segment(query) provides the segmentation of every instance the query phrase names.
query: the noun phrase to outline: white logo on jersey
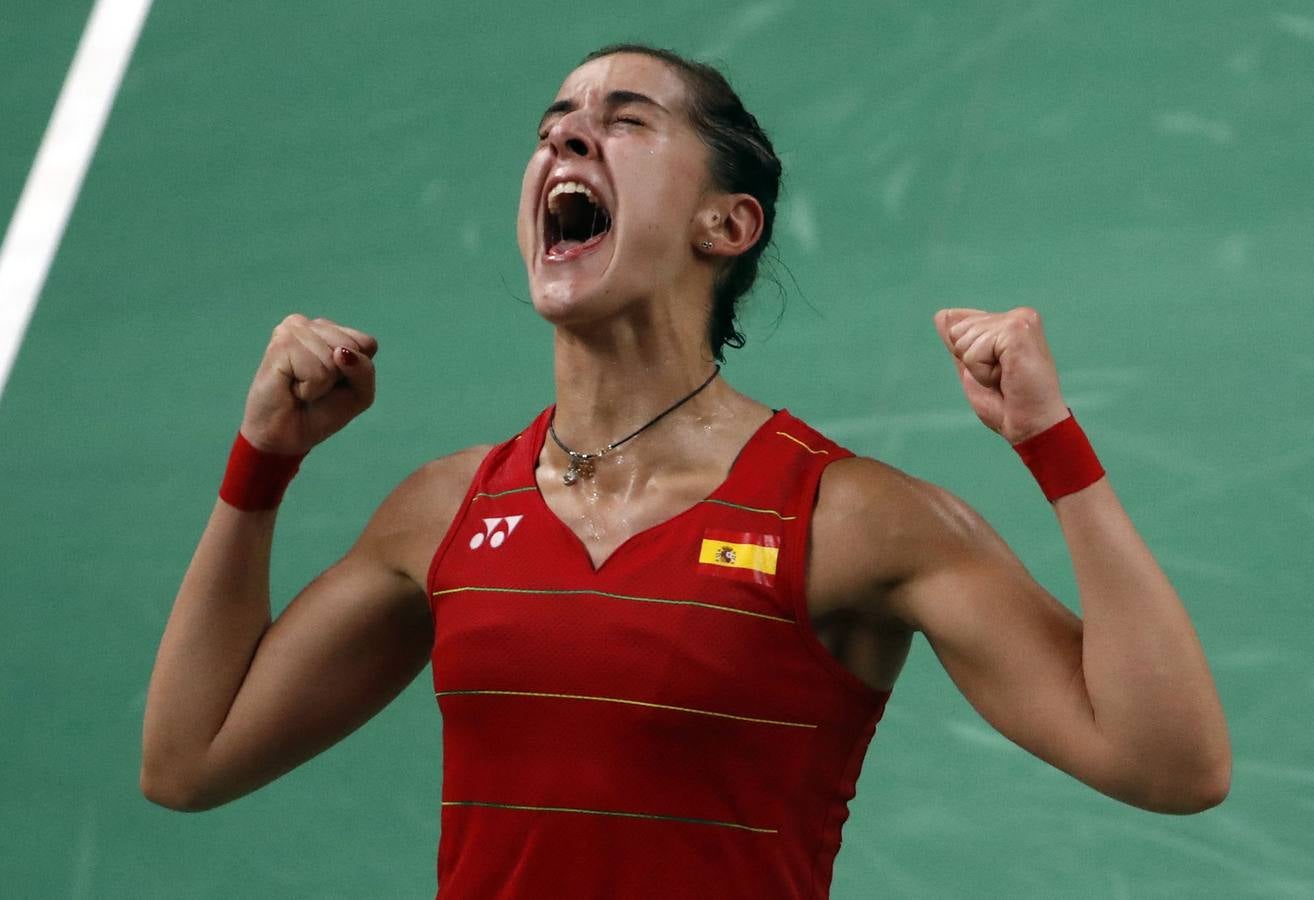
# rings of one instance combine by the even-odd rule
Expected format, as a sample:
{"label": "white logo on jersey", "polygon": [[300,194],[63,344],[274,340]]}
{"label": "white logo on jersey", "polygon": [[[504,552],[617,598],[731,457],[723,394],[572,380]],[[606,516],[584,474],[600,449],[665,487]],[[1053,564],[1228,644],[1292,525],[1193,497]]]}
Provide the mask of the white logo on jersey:
{"label": "white logo on jersey", "polygon": [[523,518],[523,514],[501,518],[483,518],[485,533],[475,533],[468,544],[472,550],[481,548],[486,543],[492,548],[497,548],[501,546]]}

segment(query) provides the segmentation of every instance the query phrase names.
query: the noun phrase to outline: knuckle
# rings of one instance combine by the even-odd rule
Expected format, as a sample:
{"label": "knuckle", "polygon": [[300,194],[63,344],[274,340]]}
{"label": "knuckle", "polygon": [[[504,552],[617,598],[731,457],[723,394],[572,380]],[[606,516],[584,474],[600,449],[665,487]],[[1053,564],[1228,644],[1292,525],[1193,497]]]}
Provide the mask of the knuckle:
{"label": "knuckle", "polygon": [[303,399],[309,396],[321,396],[334,385],[335,381],[323,368],[303,374],[299,373],[297,384],[302,394]]}
{"label": "knuckle", "polygon": [[307,369],[317,378],[327,380],[335,380],[340,376],[337,367],[332,363],[331,352],[328,361],[317,353],[307,351]]}
{"label": "knuckle", "polygon": [[286,340],[297,329],[303,325],[306,321],[304,317],[298,314],[292,314],[287,316],[274,327],[271,336],[271,344],[281,340]]}

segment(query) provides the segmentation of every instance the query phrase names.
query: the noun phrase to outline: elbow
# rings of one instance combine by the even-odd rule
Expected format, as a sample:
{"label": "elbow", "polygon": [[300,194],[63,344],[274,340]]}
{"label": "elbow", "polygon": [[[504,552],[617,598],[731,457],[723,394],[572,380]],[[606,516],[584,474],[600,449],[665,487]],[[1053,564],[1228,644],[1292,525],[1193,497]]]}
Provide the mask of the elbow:
{"label": "elbow", "polygon": [[139,776],[139,787],[144,798],[156,805],[179,812],[201,812],[221,805],[221,801],[217,801],[205,790],[201,779],[187,775],[184,767],[154,764],[144,759]]}
{"label": "elbow", "polygon": [[142,795],[153,804],[172,810],[182,812],[196,812],[209,808],[200,802],[195,792],[171,779],[149,772],[143,767],[139,780],[139,784]]}
{"label": "elbow", "polygon": [[1182,813],[1191,814],[1202,812],[1220,805],[1230,793],[1232,770],[1232,757],[1230,743],[1224,728],[1216,739],[1209,742],[1211,746],[1197,766],[1191,768],[1192,776],[1189,780],[1189,790],[1183,791],[1186,799]]}
{"label": "elbow", "polygon": [[1231,782],[1231,759],[1229,752],[1208,763],[1180,771],[1156,784],[1135,804],[1150,811],[1173,815],[1191,815],[1201,813],[1220,805],[1229,794]]}
{"label": "elbow", "polygon": [[1156,806],[1149,808],[1153,811],[1173,815],[1192,815],[1204,812],[1221,804],[1226,798],[1230,790],[1230,777],[1208,779],[1181,788],[1168,797],[1162,798]]}
{"label": "elbow", "polygon": [[1220,805],[1230,793],[1231,777],[1231,763],[1230,754],[1225,760],[1212,767],[1204,774],[1196,778],[1187,797],[1188,802],[1182,812],[1187,815],[1202,812]]}

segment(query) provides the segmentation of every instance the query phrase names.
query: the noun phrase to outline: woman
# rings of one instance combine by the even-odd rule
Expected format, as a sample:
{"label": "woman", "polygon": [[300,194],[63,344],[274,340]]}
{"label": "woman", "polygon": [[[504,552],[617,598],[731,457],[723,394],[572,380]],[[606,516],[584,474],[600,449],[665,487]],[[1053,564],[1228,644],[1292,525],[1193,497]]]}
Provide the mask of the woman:
{"label": "woman", "polygon": [[157,658],[146,710],[142,788],[153,801],[178,809],[208,809],[257,788],[348,734],[393,698],[431,659],[444,722],[444,780],[439,882],[444,897],[823,897],[863,755],[916,631],[924,633],[960,689],[989,722],[1021,746],[1110,796],[1155,811],[1190,813],[1218,804],[1228,791],[1230,755],[1225,723],[1204,657],[1181,602],[1132,527],[1066,407],[1036,313],[944,310],[934,320],[977,416],[1021,451],[1053,504],[1073,559],[1084,621],[1046,594],[981,518],[946,492],[844,450],[796,419],[733,391],[714,366],[725,345],[739,346],[733,304],[750,286],[773,223],[780,168],[767,138],[715,70],[645,47],[604,48],[572,72],[547,110],[524,179],[517,231],[536,310],[555,325],[556,404],[511,442],[463,451],[421,467],[382,504],[351,551],[269,623],[268,566],[276,503],[301,456],[368,406],[373,396],[375,340],[355,329],[293,315],[277,328],[254,382],[221,496],[184,579]]}

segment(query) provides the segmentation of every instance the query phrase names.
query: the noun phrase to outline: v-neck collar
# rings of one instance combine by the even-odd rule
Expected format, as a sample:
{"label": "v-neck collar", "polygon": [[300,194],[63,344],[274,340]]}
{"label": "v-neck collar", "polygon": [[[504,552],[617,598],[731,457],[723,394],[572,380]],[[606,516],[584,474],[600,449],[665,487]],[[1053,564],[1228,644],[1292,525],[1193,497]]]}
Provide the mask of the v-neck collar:
{"label": "v-neck collar", "polygon": [[710,494],[677,513],[629,536],[596,566],[585,542],[554,511],[543,494],[537,476],[538,461],[541,456],[547,434],[547,427],[555,409],[555,404],[546,409],[537,419],[529,432],[528,475],[534,487],[534,494],[546,515],[573,541],[592,574],[599,574],[614,559],[633,544],[665,529],[694,513],[701,506],[709,501],[719,499],[736,480],[742,462],[770,432],[775,424],[788,413],[783,409],[774,411],[750,436],[737,453],[725,477]]}

